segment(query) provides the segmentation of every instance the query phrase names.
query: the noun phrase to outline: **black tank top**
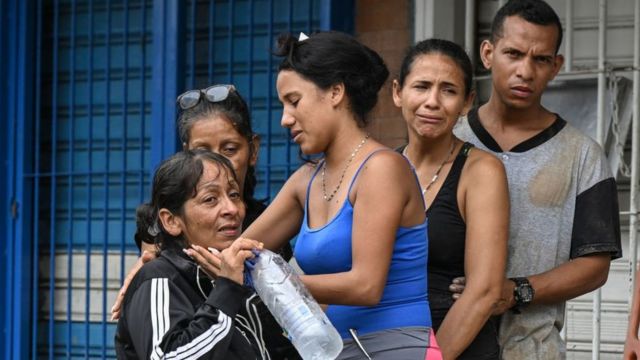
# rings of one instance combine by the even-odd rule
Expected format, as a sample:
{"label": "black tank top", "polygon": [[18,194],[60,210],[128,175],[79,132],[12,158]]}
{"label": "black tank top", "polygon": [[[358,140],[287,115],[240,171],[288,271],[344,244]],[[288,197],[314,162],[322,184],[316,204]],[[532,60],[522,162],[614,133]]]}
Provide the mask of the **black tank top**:
{"label": "black tank top", "polygon": [[428,269],[429,300],[433,310],[438,309],[447,311],[454,303],[448,288],[453,278],[464,276],[464,261],[466,226],[458,207],[457,192],[460,176],[470,149],[474,146],[466,141],[460,149],[442,186],[426,212],[428,223],[429,254]]}
{"label": "black tank top", "polygon": [[[448,288],[454,278],[465,275],[464,270],[466,225],[459,210],[457,198],[457,191],[461,173],[473,144],[466,142],[462,146],[441,188],[426,212],[428,223],[429,255],[428,262],[428,293],[431,309],[433,328],[437,331],[447,313],[453,304],[452,294]],[[472,360],[499,360],[499,347],[497,339],[497,319],[491,318],[484,325],[476,337],[458,359]]]}

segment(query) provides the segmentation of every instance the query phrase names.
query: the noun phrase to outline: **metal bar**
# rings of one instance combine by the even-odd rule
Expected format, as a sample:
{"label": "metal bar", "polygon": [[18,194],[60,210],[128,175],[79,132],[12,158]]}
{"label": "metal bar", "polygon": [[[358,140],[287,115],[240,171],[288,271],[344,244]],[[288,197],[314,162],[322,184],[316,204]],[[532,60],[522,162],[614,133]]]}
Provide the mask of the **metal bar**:
{"label": "metal bar", "polygon": [[634,56],[633,61],[634,67],[633,74],[632,97],[632,104],[633,120],[632,124],[631,165],[630,192],[629,243],[630,279],[630,283],[628,301],[628,308],[630,313],[633,297],[633,291],[636,282],[637,260],[638,243],[637,239],[638,235],[638,223],[639,219],[638,212],[638,195],[640,191],[639,185],[640,147],[640,0],[635,0],[634,19]]}
{"label": "metal bar", "polygon": [[[3,306],[4,316],[3,321],[7,323],[7,327],[13,329],[14,320],[13,303],[13,286],[14,278],[13,274],[9,269],[14,269],[14,260],[13,253],[14,241],[8,240],[0,250],[6,253],[3,258],[6,256],[4,279],[7,290],[3,295],[4,307]],[[11,199],[11,195],[16,184],[12,181],[15,177],[15,167],[9,166],[10,160],[14,158],[17,149],[13,142],[15,135],[17,124],[7,117],[9,128],[11,135],[1,139],[7,140],[10,144],[7,150],[7,170],[10,176],[1,181],[7,181],[5,190],[9,196],[7,199],[7,206],[15,199]],[[6,27],[6,41],[10,43],[9,36],[10,30],[17,26],[13,22],[17,17],[11,15],[11,10],[8,5],[5,14],[5,7],[6,3],[0,3],[0,19],[6,19],[8,20],[0,22],[0,41],[5,41],[5,25]],[[0,46],[0,76],[2,76],[2,80],[6,80],[11,83],[11,76],[16,73],[8,70],[12,65],[12,57],[7,57],[5,51],[5,46]],[[4,346],[4,357],[9,359],[13,353],[14,338],[13,331],[7,331],[4,340],[0,342],[0,346]],[[13,221],[9,221],[7,228],[6,239],[15,239],[15,227]],[[13,100],[3,96],[0,102],[3,106],[10,106]],[[6,53],[11,53],[11,43],[6,48]],[[14,35],[13,39],[17,38],[17,31],[13,31]],[[11,95],[10,89],[6,95]],[[3,71],[6,66],[7,72]],[[3,91],[1,95],[5,95]]]}
{"label": "metal bar", "polygon": [[[51,198],[50,205],[49,254],[50,258],[49,279],[49,295],[50,299],[49,310],[49,345],[48,352],[50,360],[54,355],[54,308],[55,298],[54,294],[55,288],[55,218],[56,192],[56,178],[52,176],[50,186]],[[57,115],[58,83],[58,50],[59,34],[58,30],[59,14],[59,0],[54,0],[53,43],[52,89],[51,92],[52,113],[51,134],[51,170],[54,174],[57,167],[56,157],[57,158],[56,144],[57,134]]]}
{"label": "metal bar", "polygon": [[208,85],[214,84],[214,79],[215,71],[214,67],[215,61],[214,57],[215,55],[215,0],[211,0],[209,4],[209,53],[208,62],[209,66],[208,73]]}
{"label": "metal bar", "polygon": [[[43,34],[42,27],[42,21],[43,17],[42,12],[42,0],[37,1],[36,30],[35,80],[34,123],[34,136],[35,140],[34,161],[34,181],[33,200],[30,205],[37,207],[40,196],[40,177],[38,174],[40,169],[41,121],[41,80],[42,38]],[[39,299],[39,275],[40,245],[40,228],[39,224],[40,216],[40,211],[33,211],[34,220],[32,225],[33,241],[32,260],[33,258],[32,271],[32,289],[33,299]],[[32,323],[31,340],[31,358],[36,360],[38,352],[38,334],[39,306],[38,301],[32,301],[31,312]]]}
{"label": "metal bar", "polygon": [[[598,76],[597,99],[598,103],[597,108],[597,140],[601,146],[605,146],[605,94],[606,80],[605,76],[606,36],[606,28],[607,4],[606,0],[599,0],[598,56]],[[600,358],[601,322],[601,289],[599,288],[594,292],[593,299],[593,310],[592,327],[593,331],[592,346],[592,360],[597,360]]]}
{"label": "metal bar", "polygon": [[[122,38],[124,57],[123,65],[122,116],[122,122],[123,124],[121,144],[122,160],[122,169],[120,177],[121,185],[120,242],[120,253],[124,254],[126,235],[126,202],[127,198],[125,173],[127,166],[128,110],[129,52],[129,0],[124,0],[124,26]],[[107,276],[109,232],[108,219],[109,203],[109,188],[105,188],[105,204],[104,221],[105,225],[103,249],[103,317],[102,321],[103,331],[103,349],[102,356],[105,357],[105,351],[107,335],[106,330],[107,294]],[[106,151],[106,170],[109,171],[110,155],[110,151]],[[111,137],[108,131],[106,137],[107,144],[111,142]]]}
{"label": "metal bar", "polygon": [[[115,170],[107,171],[97,171],[91,172],[87,171],[61,172],[54,173],[48,172],[39,172],[38,174],[32,173],[28,173],[23,176],[26,178],[33,178],[37,176],[44,177],[55,177],[78,176],[85,176],[92,175],[96,176],[111,175],[119,175],[121,171]],[[125,172],[126,174],[131,175],[138,175],[141,170],[130,170]],[[94,146],[94,151],[97,147]]]}
{"label": "metal bar", "polygon": [[565,31],[565,35],[564,39],[565,43],[565,67],[564,72],[572,72],[573,54],[573,0],[566,0],[566,8]]}
{"label": "metal bar", "polygon": [[[267,147],[266,152],[268,164],[271,164],[272,160],[272,150],[270,145],[272,144],[272,122],[273,116],[272,112],[273,82],[273,61],[272,56],[268,56],[267,65],[267,78],[268,80],[266,105],[267,115],[267,128],[266,141]],[[269,0],[269,12],[268,35],[269,43],[273,42],[273,0]],[[271,167],[268,165],[265,168],[266,193],[268,197],[271,197]]]}
{"label": "metal bar", "polygon": [[[94,60],[93,53],[94,45],[93,4],[93,0],[89,0],[89,7],[90,18],[89,45],[89,85],[88,94],[89,98],[88,105],[88,126],[88,161],[87,190],[88,194],[92,194],[93,148],[93,127],[94,123],[93,114],[94,109],[93,98],[93,92]],[[86,232],[85,255],[85,319],[84,328],[86,339],[84,352],[87,359],[90,335],[89,330],[90,288],[92,231],[91,227],[92,219],[92,196],[87,196],[87,210],[86,217],[87,221]],[[107,18],[107,24],[106,45],[109,46],[110,42],[109,34],[110,22],[110,18]]]}
{"label": "metal bar", "polygon": [[152,112],[151,117],[155,122],[151,135],[151,158],[150,169],[155,169],[163,159],[173,154],[177,148],[175,129],[175,101],[178,89],[182,87],[184,79],[179,77],[178,74],[183,74],[182,64],[179,58],[180,51],[178,35],[181,26],[182,2],[175,0],[154,0],[153,7],[153,53],[152,88],[158,94],[151,99],[152,105]]}
{"label": "metal bar", "polygon": [[190,39],[191,41],[189,49],[189,57],[191,64],[189,71],[189,89],[195,89],[196,85],[195,84],[196,60],[196,36],[197,20],[196,22],[197,14],[197,0],[193,0],[191,10],[191,17],[192,25],[191,23]]}
{"label": "metal bar", "polygon": [[[140,102],[140,136],[139,140],[140,146],[140,156],[139,160],[140,164],[140,169],[143,170],[145,162],[145,146],[146,112],[146,85],[147,81],[146,68],[146,45],[147,41],[146,24],[146,1],[142,0],[141,5],[141,26],[140,35],[142,48],[141,49],[140,63],[141,73],[141,82],[142,86],[140,88],[141,93]],[[138,202],[141,203],[144,201],[144,174],[141,170],[139,177],[139,189],[138,187],[139,198]],[[125,253],[120,253],[120,278],[123,282],[125,274]]]}
{"label": "metal bar", "polygon": [[[73,201],[73,176],[69,175],[67,178],[68,184],[68,192],[67,201],[68,205],[67,212],[67,221],[69,228],[69,239],[67,239],[67,291],[66,326],[67,330],[66,343],[66,354],[71,354],[72,322],[72,309],[71,305],[72,301],[73,256],[72,252],[73,244],[73,219],[72,215]],[[75,143],[74,138],[75,90],[75,74],[76,70],[75,66],[76,46],[75,42],[76,34],[76,0],[71,0],[71,48],[70,55],[71,59],[70,94],[70,124],[68,133],[69,141],[69,153],[68,160],[71,174],[74,170],[74,159],[73,159]]]}
{"label": "metal bar", "polygon": [[233,85],[233,81],[234,77],[233,75],[234,49],[234,4],[235,4],[234,0],[229,0],[228,37],[228,62],[227,67],[228,83]]}
{"label": "metal bar", "polygon": [[249,29],[248,34],[249,45],[248,56],[248,92],[245,96],[249,109],[252,110],[253,100],[253,88],[254,66],[253,57],[254,35],[254,0],[249,0],[249,18],[248,25]]}
{"label": "metal bar", "polygon": [[476,0],[466,0],[465,7],[465,49],[473,64],[475,63],[476,53],[475,49],[476,33]]}
{"label": "metal bar", "polygon": [[5,58],[7,81],[4,90],[10,91],[6,96],[7,115],[5,120],[10,130],[5,137],[8,141],[7,163],[9,175],[6,179],[6,191],[11,200],[11,217],[7,216],[6,251],[2,256],[7,259],[7,279],[5,296],[8,322],[3,324],[4,338],[0,346],[6,344],[7,358],[20,359],[28,356],[29,311],[29,303],[33,298],[30,293],[32,276],[30,252],[32,247],[30,241],[22,241],[27,237],[24,230],[30,222],[30,214],[21,208],[30,201],[30,194],[22,178],[30,153],[25,144],[31,143],[25,140],[25,134],[32,129],[24,124],[32,116],[32,67],[33,63],[32,44],[33,26],[32,22],[33,2],[22,2],[16,1],[5,5],[6,12],[2,22],[13,31],[7,31],[4,44],[9,52]]}
{"label": "metal bar", "polygon": [[293,27],[292,28],[293,22],[293,0],[289,0],[288,3],[288,7],[287,26],[287,31],[288,33],[292,33]]}
{"label": "metal bar", "polygon": [[598,103],[597,110],[598,108],[597,117],[597,131],[596,138],[600,145],[604,147],[605,137],[604,129],[605,119],[605,101],[606,79],[605,75],[606,37],[606,0],[599,0],[599,20],[598,43],[598,78],[597,99]]}
{"label": "metal bar", "polygon": [[309,35],[312,31],[313,21],[313,16],[314,2],[313,0],[309,0],[309,4],[308,17],[306,30]]}
{"label": "metal bar", "polygon": [[[333,2],[332,0],[321,0],[320,11],[320,30],[326,31],[331,29],[331,17]],[[270,23],[273,21],[271,19]],[[269,2],[272,3],[272,1]]]}

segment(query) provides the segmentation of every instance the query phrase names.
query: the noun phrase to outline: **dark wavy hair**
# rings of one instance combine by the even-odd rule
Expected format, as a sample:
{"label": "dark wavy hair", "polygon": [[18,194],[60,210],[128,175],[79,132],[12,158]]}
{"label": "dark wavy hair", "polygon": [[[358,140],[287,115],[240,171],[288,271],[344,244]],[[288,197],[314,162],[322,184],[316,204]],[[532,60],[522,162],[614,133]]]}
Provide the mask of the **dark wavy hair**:
{"label": "dark wavy hair", "polygon": [[223,169],[237,181],[237,177],[229,160],[224,156],[202,149],[188,150],[179,152],[162,162],[156,171],[153,180],[151,201],[138,207],[136,213],[136,222],[137,228],[135,236],[136,242],[141,241],[147,242],[152,239],[156,246],[161,250],[171,248],[180,250],[188,245],[182,236],[173,236],[165,231],[158,217],[158,211],[164,207],[176,215],[183,215],[183,209],[185,202],[194,197],[197,193],[196,187],[203,173],[204,166],[203,162],[208,161]]}
{"label": "dark wavy hair", "polygon": [[455,62],[463,74],[465,96],[468,96],[472,90],[472,85],[473,69],[470,58],[463,48],[457,44],[448,40],[438,39],[423,40],[408,48],[402,63],[398,80],[400,87],[404,87],[404,83],[411,70],[412,66],[416,58],[422,55],[435,54],[445,55]]}
{"label": "dark wavy hair", "polygon": [[510,0],[499,9],[492,22],[490,39],[493,44],[503,36],[503,25],[506,17],[517,16],[531,23],[544,26],[549,25],[555,25],[558,31],[558,35],[556,43],[556,54],[561,46],[563,36],[563,32],[560,20],[557,14],[552,7],[542,0]]}
{"label": "dark wavy hair", "polygon": [[272,54],[283,58],[279,66],[279,71],[286,70],[294,71],[320,88],[324,90],[343,82],[352,112],[356,115],[359,125],[363,127],[367,124],[366,116],[377,103],[378,93],[389,75],[388,69],[379,54],[359,42],[351,36],[343,33],[330,31],[314,33],[308,39],[300,41],[290,34],[281,34],[278,39],[277,48]]}
{"label": "dark wavy hair", "polygon": [[[253,145],[253,139],[257,136],[253,131],[249,109],[245,101],[237,90],[233,88],[225,100],[217,102],[210,102],[202,98],[197,105],[186,110],[180,110],[177,125],[180,139],[183,144],[188,144],[190,140],[190,132],[196,122],[216,116],[221,115],[228,119],[239,134],[246,139],[249,145],[250,157],[256,150]],[[254,199],[254,192],[257,185],[256,170],[254,166],[249,164],[244,181],[243,197],[246,202],[250,204],[261,201]]]}

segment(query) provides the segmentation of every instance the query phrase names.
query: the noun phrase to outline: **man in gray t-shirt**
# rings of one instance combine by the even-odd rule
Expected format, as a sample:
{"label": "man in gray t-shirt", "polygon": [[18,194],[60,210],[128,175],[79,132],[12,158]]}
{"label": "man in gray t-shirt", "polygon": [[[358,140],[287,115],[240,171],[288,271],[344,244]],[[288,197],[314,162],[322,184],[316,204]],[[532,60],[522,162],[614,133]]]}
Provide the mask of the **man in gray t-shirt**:
{"label": "man in gray t-shirt", "polygon": [[599,145],[541,105],[540,98],[549,81],[553,79],[563,65],[563,57],[557,53],[563,35],[557,15],[543,0],[511,0],[499,10],[492,25],[491,38],[480,45],[483,65],[492,71],[492,93],[487,103],[471,111],[454,130],[457,136],[495,154],[503,161],[509,181],[511,210],[508,264],[502,302],[496,312],[501,315],[498,337],[503,359],[565,359],[565,345],[559,334],[564,322],[564,305],[566,301],[596,289],[606,282],[611,259],[621,257],[621,248],[616,185],[603,152]]}

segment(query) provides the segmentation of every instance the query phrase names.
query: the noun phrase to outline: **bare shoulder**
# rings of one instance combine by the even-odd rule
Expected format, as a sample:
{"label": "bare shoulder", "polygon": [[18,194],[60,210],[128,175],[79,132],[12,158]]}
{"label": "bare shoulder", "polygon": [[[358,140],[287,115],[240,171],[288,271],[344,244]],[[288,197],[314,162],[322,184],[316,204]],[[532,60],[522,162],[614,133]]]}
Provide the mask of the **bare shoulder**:
{"label": "bare shoulder", "polygon": [[313,175],[317,170],[320,162],[316,163],[307,162],[303,164],[292,174],[290,176],[285,183],[281,191],[290,192],[300,195],[306,193],[306,188],[309,182]]}
{"label": "bare shoulder", "polygon": [[381,147],[375,151],[362,167],[357,183],[373,191],[380,191],[384,189],[392,189],[408,194],[417,181],[410,164],[404,156],[397,152],[390,149]]}
{"label": "bare shoulder", "polygon": [[374,150],[367,161],[363,166],[366,171],[373,174],[384,176],[392,176],[399,171],[410,171],[410,166],[407,160],[399,153],[389,148],[381,147]]}
{"label": "bare shoulder", "polygon": [[468,158],[460,175],[460,182],[466,185],[467,188],[472,188],[481,184],[499,184],[506,183],[507,176],[505,172],[504,166],[500,160],[494,155],[486,151],[473,147],[469,152]]}
{"label": "bare shoulder", "polygon": [[479,180],[488,179],[493,180],[499,178],[505,178],[505,169],[503,163],[494,155],[486,151],[474,147],[470,149],[467,162],[465,164],[462,175],[463,178],[469,178]]}

